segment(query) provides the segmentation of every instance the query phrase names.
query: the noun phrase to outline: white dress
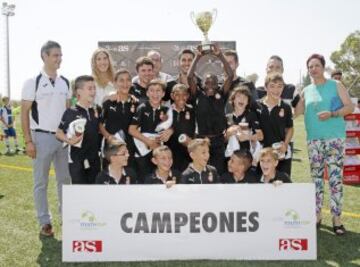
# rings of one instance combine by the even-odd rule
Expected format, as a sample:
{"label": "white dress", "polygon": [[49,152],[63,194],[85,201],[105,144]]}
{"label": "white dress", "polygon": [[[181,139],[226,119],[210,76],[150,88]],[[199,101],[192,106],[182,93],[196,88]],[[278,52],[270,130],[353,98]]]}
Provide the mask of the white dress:
{"label": "white dress", "polygon": [[102,106],[103,101],[104,97],[111,95],[116,93],[116,89],[114,87],[112,82],[110,82],[104,87],[102,87],[96,83],[96,92],[95,101],[94,101],[96,105]]}

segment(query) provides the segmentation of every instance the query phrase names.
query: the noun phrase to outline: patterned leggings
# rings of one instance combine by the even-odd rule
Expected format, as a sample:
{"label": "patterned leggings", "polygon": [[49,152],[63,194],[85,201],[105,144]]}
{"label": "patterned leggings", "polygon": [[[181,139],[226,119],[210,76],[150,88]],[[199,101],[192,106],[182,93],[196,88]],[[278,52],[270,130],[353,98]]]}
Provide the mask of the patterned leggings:
{"label": "patterned leggings", "polygon": [[311,176],[315,184],[316,192],[316,213],[320,214],[323,203],[324,193],[324,174],[325,166],[327,166],[329,180],[330,194],[331,194],[330,199],[331,214],[334,216],[340,216],[341,214],[343,198],[343,190],[342,175],[344,158],[345,150],[344,152],[345,144],[344,139],[336,138],[337,139],[321,140],[312,140],[307,142]]}

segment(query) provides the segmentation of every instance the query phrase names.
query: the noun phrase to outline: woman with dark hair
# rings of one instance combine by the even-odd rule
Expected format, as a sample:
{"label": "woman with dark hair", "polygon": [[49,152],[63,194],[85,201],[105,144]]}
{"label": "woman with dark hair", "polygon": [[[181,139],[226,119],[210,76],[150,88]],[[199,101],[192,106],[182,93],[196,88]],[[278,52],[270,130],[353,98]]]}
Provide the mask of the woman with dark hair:
{"label": "woman with dark hair", "polygon": [[341,235],[345,234],[345,229],[340,219],[342,209],[343,195],[342,173],[343,169],[345,139],[346,135],[345,130],[345,122],[343,117],[353,111],[353,106],[346,89],[343,84],[331,79],[326,79],[324,75],[325,64],[325,60],[323,56],[318,54],[313,54],[308,59],[306,63],[309,74],[312,80],[311,84],[305,87],[301,95],[301,99],[295,110],[296,115],[303,113],[307,135],[307,141],[311,175],[315,184],[316,192],[316,202],[317,226],[319,227],[321,223],[321,209],[323,204],[324,188],[324,175],[325,165],[328,169],[329,183],[331,195],[330,199],[331,213],[333,217],[333,230],[336,235]]}

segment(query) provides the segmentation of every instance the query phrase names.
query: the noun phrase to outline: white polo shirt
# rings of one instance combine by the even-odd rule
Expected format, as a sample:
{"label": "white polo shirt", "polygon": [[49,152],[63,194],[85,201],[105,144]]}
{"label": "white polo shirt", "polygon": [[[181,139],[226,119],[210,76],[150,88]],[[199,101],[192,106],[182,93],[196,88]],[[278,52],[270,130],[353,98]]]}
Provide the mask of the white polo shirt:
{"label": "white polo shirt", "polygon": [[32,101],[36,103],[36,107],[33,106],[29,115],[30,119],[30,129],[33,130],[39,129],[45,131],[56,132],[61,120],[61,118],[66,109],[66,101],[71,98],[71,90],[68,86],[64,78],[57,76],[55,80],[54,87],[50,81],[49,76],[42,70],[37,90],[36,89],[36,77],[25,81],[22,91],[22,100]]}

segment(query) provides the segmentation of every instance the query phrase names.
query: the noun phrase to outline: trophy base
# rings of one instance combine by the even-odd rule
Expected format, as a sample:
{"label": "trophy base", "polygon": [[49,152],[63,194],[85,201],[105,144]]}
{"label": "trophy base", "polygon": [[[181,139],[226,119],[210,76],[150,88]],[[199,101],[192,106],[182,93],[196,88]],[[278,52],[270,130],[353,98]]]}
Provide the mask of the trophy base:
{"label": "trophy base", "polygon": [[202,43],[201,47],[203,52],[203,53],[207,54],[211,52],[211,48],[212,44],[210,43]]}

